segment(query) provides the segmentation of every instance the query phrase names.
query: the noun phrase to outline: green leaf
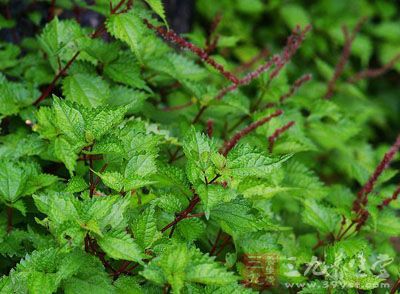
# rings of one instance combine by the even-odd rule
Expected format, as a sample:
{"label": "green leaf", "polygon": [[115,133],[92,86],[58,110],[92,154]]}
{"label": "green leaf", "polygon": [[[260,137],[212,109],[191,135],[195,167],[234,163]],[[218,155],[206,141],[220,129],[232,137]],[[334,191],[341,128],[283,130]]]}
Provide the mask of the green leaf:
{"label": "green leaf", "polygon": [[98,243],[101,248],[111,257],[115,259],[119,259],[126,260],[135,261],[139,263],[143,263],[142,259],[147,257],[140,248],[128,234],[122,231],[112,231],[104,234],[102,238],[98,239]]}
{"label": "green leaf", "polygon": [[302,218],[304,222],[314,227],[320,231],[320,232],[325,233],[334,232],[335,228],[340,221],[340,216],[334,212],[331,208],[326,207],[312,199],[308,199],[304,201],[304,205],[305,209],[302,213]]}
{"label": "green leaf", "polygon": [[306,25],[310,24],[310,20],[309,16],[307,12],[302,6],[294,4],[290,4],[286,5],[282,5],[281,10],[280,8],[280,13],[283,19],[290,28],[293,29],[298,25],[300,25],[303,29]]}
{"label": "green leaf", "polygon": [[169,30],[168,26],[162,1],[160,0],[145,0],[146,2],[151,8],[163,21]]}
{"label": "green leaf", "polygon": [[7,202],[12,203],[18,200],[22,193],[25,189],[25,187],[27,180],[27,175],[25,171],[21,167],[14,163],[10,161],[6,161],[0,160],[0,196],[2,200]]}
{"label": "green leaf", "polygon": [[57,158],[64,163],[70,174],[72,176],[76,166],[76,161],[78,157],[74,149],[67,140],[62,137],[58,137],[55,141],[54,151]]}
{"label": "green leaf", "polygon": [[101,178],[105,185],[117,191],[121,191],[123,189],[124,179],[123,175],[118,172],[105,172],[101,174],[97,173],[96,174]]}
{"label": "green leaf", "polygon": [[84,119],[80,111],[53,95],[53,100],[54,116],[56,124],[59,130],[65,135],[67,139],[74,143],[84,142],[85,138],[85,134],[84,132],[85,128],[85,124]]}
{"label": "green leaf", "polygon": [[63,92],[67,99],[71,101],[87,107],[96,107],[102,105],[109,98],[110,92],[109,87],[107,82],[102,79],[98,76],[82,73],[77,73],[69,76],[63,80]]}
{"label": "green leaf", "polygon": [[152,206],[146,209],[141,213],[139,217],[133,222],[132,229],[133,233],[135,237],[135,241],[143,248],[150,248],[153,244],[156,241],[162,237],[162,234],[158,231],[156,221],[155,214],[155,210]]}
{"label": "green leaf", "polygon": [[101,139],[107,132],[113,131],[116,126],[121,123],[127,110],[127,107],[109,108],[104,108],[100,107],[102,108],[97,108],[90,112],[85,114],[86,134],[85,132],[86,141],[91,141],[90,138],[97,140]]}
{"label": "green leaf", "polygon": [[279,157],[273,158],[268,157],[245,145],[241,145],[235,148],[228,154],[226,170],[224,170],[224,175],[230,176],[234,178],[257,177],[262,177],[260,178],[268,177],[273,171],[278,169],[281,165],[291,157],[291,155],[287,155]]}
{"label": "green leaf", "polygon": [[141,71],[140,66],[137,61],[131,53],[123,53],[115,60],[105,65],[104,69],[104,73],[113,80],[120,83],[133,87],[141,89],[145,89],[147,88],[145,83],[141,76]]}
{"label": "green leaf", "polygon": [[133,178],[137,177],[144,178],[150,175],[155,173],[157,169],[155,159],[153,155],[148,154],[146,155],[138,155],[131,158],[127,164],[125,170],[125,178]]}
{"label": "green leaf", "polygon": [[108,32],[116,38],[121,40],[127,43],[130,47],[141,64],[142,62],[142,47],[141,42],[145,35],[147,29],[140,17],[131,11],[130,12],[121,14],[115,14],[111,16],[107,22],[107,28]]}

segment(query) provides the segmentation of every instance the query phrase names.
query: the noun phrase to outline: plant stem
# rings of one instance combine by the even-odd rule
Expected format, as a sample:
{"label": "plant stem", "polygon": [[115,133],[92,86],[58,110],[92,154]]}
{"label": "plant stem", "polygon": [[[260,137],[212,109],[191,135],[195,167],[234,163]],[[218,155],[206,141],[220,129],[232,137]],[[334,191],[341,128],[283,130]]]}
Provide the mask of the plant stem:
{"label": "plant stem", "polygon": [[178,214],[172,222],[168,224],[163,228],[162,227],[161,232],[164,232],[170,228],[174,226],[182,220],[186,218],[194,209],[196,206],[200,201],[200,199],[198,195],[194,195],[187,208]]}
{"label": "plant stem", "polygon": [[216,250],[218,243],[222,234],[222,230],[220,228],[217,235],[217,236],[212,247],[210,251],[210,256],[214,254]]}
{"label": "plant stem", "polygon": [[395,283],[391,289],[390,292],[390,294],[395,294],[396,292],[400,287],[400,277]]}

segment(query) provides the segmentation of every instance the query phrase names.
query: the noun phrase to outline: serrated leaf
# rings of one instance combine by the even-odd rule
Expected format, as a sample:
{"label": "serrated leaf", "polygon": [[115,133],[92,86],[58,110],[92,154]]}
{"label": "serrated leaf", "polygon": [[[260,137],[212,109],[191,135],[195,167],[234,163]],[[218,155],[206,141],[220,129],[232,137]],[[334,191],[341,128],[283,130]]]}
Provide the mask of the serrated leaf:
{"label": "serrated leaf", "polygon": [[130,13],[116,14],[112,15],[107,22],[107,29],[110,34],[119,39],[127,43],[130,47],[140,62],[142,62],[141,51],[141,41],[144,37],[145,33],[147,29],[140,18],[140,17],[131,11]]}
{"label": "serrated leaf", "polygon": [[54,151],[57,158],[64,163],[70,174],[72,176],[76,166],[76,161],[78,157],[78,155],[76,154],[74,149],[69,142],[62,137],[58,137],[55,141]]}
{"label": "serrated leaf", "polygon": [[103,237],[98,239],[98,243],[101,248],[111,257],[115,259],[118,259],[134,261],[141,263],[143,258],[146,258],[146,256],[141,249],[128,234],[122,231],[118,232],[118,231],[106,232]]}
{"label": "serrated leaf", "polygon": [[287,155],[275,158],[271,158],[264,155],[252,149],[248,146],[241,145],[241,146],[235,148],[228,154],[226,170],[224,170],[224,174],[235,178],[254,177],[268,177],[270,173],[279,168],[283,162],[287,161],[292,155]]}
{"label": "serrated leaf", "polygon": [[85,138],[84,133],[85,128],[85,124],[84,119],[80,111],[72,107],[65,102],[54,96],[53,99],[54,116],[56,124],[59,130],[72,142],[76,143],[80,142],[84,142]]}
{"label": "serrated leaf", "polygon": [[142,248],[150,248],[155,241],[162,237],[162,234],[158,231],[156,221],[155,215],[155,211],[154,207],[149,207],[142,213],[140,215],[134,222],[132,226],[132,230],[136,241]]}
{"label": "serrated leaf", "polygon": [[107,82],[102,79],[98,76],[82,73],[79,73],[69,76],[63,80],[63,92],[67,99],[71,101],[87,107],[96,107],[102,105],[109,97],[110,92]]}
{"label": "serrated leaf", "polygon": [[336,226],[340,221],[340,216],[331,209],[319,203],[312,199],[308,199],[304,201],[304,205],[305,209],[302,213],[302,218],[304,222],[316,228],[323,233],[333,232]]}
{"label": "serrated leaf", "polygon": [[151,8],[164,22],[168,29],[168,24],[166,18],[164,9],[163,4],[161,1],[162,0],[145,0],[146,2]]}

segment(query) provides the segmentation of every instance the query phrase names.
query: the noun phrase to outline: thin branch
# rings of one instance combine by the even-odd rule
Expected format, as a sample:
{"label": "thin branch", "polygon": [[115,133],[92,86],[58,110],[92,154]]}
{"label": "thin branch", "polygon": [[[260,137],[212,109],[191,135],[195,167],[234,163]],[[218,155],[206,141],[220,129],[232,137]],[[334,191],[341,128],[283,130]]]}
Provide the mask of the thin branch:
{"label": "thin branch", "polygon": [[217,248],[219,240],[220,240],[222,234],[222,230],[220,228],[217,235],[217,236],[213,244],[209,254],[211,257],[214,254]]}
{"label": "thin branch", "polygon": [[229,243],[231,239],[231,236],[227,235],[229,236],[225,237],[225,238],[221,245],[219,249],[216,253],[215,255],[218,256],[222,253],[225,248]]}
{"label": "thin branch", "polygon": [[37,105],[42,101],[49,96],[55,87],[58,80],[67,73],[67,71],[79,55],[80,54],[80,50],[73,55],[73,56],[61,70],[56,74],[48,87],[43,91],[42,91],[41,95],[37,98],[33,104],[34,105],[36,106]]}
{"label": "thin branch", "polygon": [[269,152],[272,153],[275,141],[285,132],[290,128],[295,125],[295,123],[294,121],[290,121],[285,125],[280,128],[276,129],[271,136],[268,137],[269,145]]}
{"label": "thin branch", "polygon": [[237,67],[235,70],[236,73],[240,73],[245,71],[250,68],[256,63],[269,55],[269,50],[265,48],[264,48],[255,56],[250,60]]}
{"label": "thin branch", "polygon": [[190,202],[187,208],[181,212],[176,216],[174,220],[161,229],[161,232],[164,232],[170,228],[174,226],[184,219],[194,210],[196,206],[200,201],[200,198],[196,193]]}
{"label": "thin branch", "polygon": [[213,40],[212,38],[216,30],[222,19],[222,17],[221,13],[218,12],[215,16],[211,24],[208,34],[205,44],[206,46],[205,50],[208,54],[212,53],[215,49],[217,45],[219,40],[219,36],[215,36]]}
{"label": "thin branch", "polygon": [[[277,76],[282,68],[288,63],[291,58],[296,52],[304,40],[306,35],[311,29],[311,25],[307,25],[302,31],[298,26],[295,30],[293,30],[292,34],[288,37],[286,45],[283,50],[281,54],[275,56],[265,63],[261,65],[255,70],[249,73],[244,77],[240,79],[228,86],[220,90],[217,94],[215,98],[216,100],[220,100],[228,93],[236,90],[240,86],[246,85],[255,79],[275,65],[275,69],[270,75],[270,81]],[[192,123],[196,123],[207,108],[209,106],[202,106],[199,110],[194,119]]]}
{"label": "thin branch", "polygon": [[302,76],[295,81],[288,92],[284,94],[279,98],[279,102],[282,103],[283,103],[289,98],[294,95],[294,93],[298,91],[298,89],[304,85],[304,84],[312,79],[312,75],[310,74],[306,74]]}
{"label": "thin branch", "polygon": [[391,197],[386,198],[377,206],[379,210],[381,210],[385,207],[389,205],[391,202],[396,200],[400,194],[400,186],[399,184],[397,188],[394,192]]}
{"label": "thin branch", "polygon": [[362,25],[364,24],[367,19],[366,17],[362,17],[357,23],[350,36],[347,26],[343,26],[342,29],[344,35],[345,41],[339,61],[336,66],[334,73],[332,77],[329,81],[327,85],[327,89],[324,98],[329,100],[333,95],[335,90],[336,82],[342,74],[350,56],[351,52],[351,47],[356,35],[361,29]]}
{"label": "thin branch", "polygon": [[388,71],[399,61],[400,61],[400,54],[397,54],[397,55],[384,65],[382,67],[374,69],[368,69],[361,71],[348,79],[348,82],[354,83],[362,79],[367,78],[374,78],[381,75],[385,74]]}
{"label": "thin branch", "polygon": [[54,18],[55,14],[55,8],[56,0],[51,0],[51,4],[50,4],[48,16],[47,20],[50,21]]}
{"label": "thin branch", "polygon": [[207,127],[206,132],[209,138],[211,138],[213,136],[214,122],[214,121],[210,119],[210,120],[207,121]]}
{"label": "thin branch", "polygon": [[199,58],[213,67],[223,75],[227,79],[234,83],[238,83],[238,78],[232,73],[226,70],[222,65],[218,63],[212,58],[208,54],[205,50],[189,42],[181,37],[172,30],[167,30],[162,27],[157,27],[153,25],[146,19],[144,19],[144,23],[146,24],[149,29],[153,30],[166,40],[174,43],[181,47],[189,50],[198,56]]}
{"label": "thin branch", "polygon": [[[61,70],[59,70],[57,74],[54,77],[50,84],[47,88],[43,90],[41,94],[33,103],[35,106],[45,99],[51,94],[55,87],[57,82],[61,77],[66,75],[68,70],[80,54],[80,51],[77,51]],[[95,38],[99,36],[104,30],[105,28],[105,24],[103,23],[102,25],[97,28],[95,32],[94,32],[88,37],[92,38]],[[110,9],[110,14],[116,14],[120,7],[124,4],[126,0],[121,0],[115,7]]]}
{"label": "thin branch", "polygon": [[356,199],[353,203],[353,211],[358,212],[362,209],[362,205],[365,206],[368,202],[368,196],[372,191],[376,182],[385,169],[387,169],[393,159],[400,148],[400,133],[395,142],[384,156],[367,182],[360,190],[357,195]]}
{"label": "thin branch", "polygon": [[398,289],[400,289],[400,277],[395,283],[391,289],[390,292],[390,294],[395,294]]}
{"label": "thin branch", "polygon": [[257,128],[263,125],[271,120],[272,118],[277,117],[283,114],[283,110],[277,110],[276,112],[253,123],[248,126],[235,134],[231,139],[226,142],[225,143],[223,148],[221,148],[220,153],[225,156],[229,153],[231,149],[235,147],[238,142],[245,136]]}

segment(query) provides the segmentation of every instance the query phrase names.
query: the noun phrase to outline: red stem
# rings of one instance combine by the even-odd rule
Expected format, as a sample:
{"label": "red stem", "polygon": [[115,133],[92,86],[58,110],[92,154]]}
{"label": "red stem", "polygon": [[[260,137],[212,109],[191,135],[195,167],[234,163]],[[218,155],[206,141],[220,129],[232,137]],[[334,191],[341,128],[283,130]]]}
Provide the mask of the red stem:
{"label": "red stem", "polygon": [[232,148],[234,148],[239,141],[241,139],[248,134],[257,128],[263,125],[271,120],[272,118],[277,117],[283,114],[283,111],[279,109],[276,112],[251,124],[234,135],[229,141],[225,142],[224,146],[225,147],[221,148],[220,153],[225,156],[229,153]]}
{"label": "red stem", "polygon": [[383,158],[367,182],[360,190],[357,195],[357,197],[353,203],[353,209],[356,213],[362,210],[362,205],[365,206],[368,202],[368,196],[372,191],[376,182],[385,169],[387,169],[389,165],[394,158],[396,154],[400,148],[400,133],[395,142],[384,156]]}
{"label": "red stem", "polygon": [[390,294],[395,294],[398,289],[400,289],[400,277],[395,283],[391,289],[390,292]]}
{"label": "red stem", "polygon": [[[80,54],[80,51],[77,51],[73,56],[67,63],[54,77],[52,81],[48,87],[44,90],[42,92],[40,96],[34,101],[33,105],[37,105],[51,94],[55,87],[57,82],[62,76],[66,75],[68,70]],[[91,38],[95,38],[99,36],[104,30],[105,27],[103,23],[95,32],[90,35]],[[126,0],[122,0],[113,8],[111,8],[110,14],[114,14],[117,13],[118,9],[123,5]]]}
{"label": "red stem", "polygon": [[56,0],[51,0],[51,4],[50,4],[48,16],[47,20],[50,21],[54,18],[55,14],[55,6]]}
{"label": "red stem", "polygon": [[294,121],[290,121],[290,122],[283,126],[283,127],[276,129],[272,135],[268,137],[269,145],[269,152],[272,153],[275,141],[277,140],[279,136],[280,136],[290,128],[295,125],[295,123]]}
{"label": "red stem", "polygon": [[349,78],[348,81],[353,83],[365,78],[373,78],[382,75],[391,69],[400,59],[400,54],[397,54],[397,55],[384,65],[382,67],[374,69],[367,69],[360,72]]}
{"label": "red stem", "polygon": [[324,97],[326,99],[330,99],[333,95],[335,90],[336,82],[343,72],[346,64],[350,56],[351,52],[351,47],[356,35],[360,30],[362,26],[367,19],[366,17],[362,17],[357,23],[353,30],[351,36],[347,27],[343,26],[342,29],[345,39],[345,41],[339,61],[336,66],[333,77],[329,81],[327,87],[326,93]]}
{"label": "red stem", "polygon": [[174,226],[182,220],[186,218],[195,208],[196,206],[200,201],[200,199],[198,195],[195,195],[190,202],[187,208],[181,212],[176,216],[174,220],[161,229],[161,232],[164,232],[173,226]]}
{"label": "red stem", "polygon": [[379,210],[381,210],[386,206],[388,206],[391,202],[396,200],[398,197],[400,193],[400,185],[399,185],[392,195],[392,196],[385,199],[377,206]]}
{"label": "red stem", "polygon": [[250,60],[237,67],[235,70],[235,72],[239,73],[244,71],[250,68],[256,63],[260,60],[268,56],[269,54],[269,50],[264,48],[255,56]]}
{"label": "red stem", "polygon": [[218,63],[212,58],[208,54],[204,49],[200,48],[184,39],[174,32],[175,31],[169,30],[168,31],[162,27],[157,27],[153,25],[146,19],[144,19],[144,23],[146,24],[149,29],[153,30],[166,40],[174,43],[193,52],[195,54],[202,60],[207,63],[213,67],[222,74],[225,78],[229,79],[232,83],[238,83],[238,78],[232,73],[226,70],[222,65]]}
{"label": "red stem", "polygon": [[312,79],[312,75],[310,74],[305,74],[296,80],[293,84],[290,89],[287,93],[282,95],[279,99],[279,102],[282,103],[289,98],[303,85]]}
{"label": "red stem", "polygon": [[215,252],[217,248],[218,243],[222,234],[222,230],[220,228],[217,235],[217,236],[214,242],[210,251],[210,256],[212,256]]}
{"label": "red stem", "polygon": [[207,134],[210,139],[213,136],[214,122],[213,120],[208,120],[207,123]]}

